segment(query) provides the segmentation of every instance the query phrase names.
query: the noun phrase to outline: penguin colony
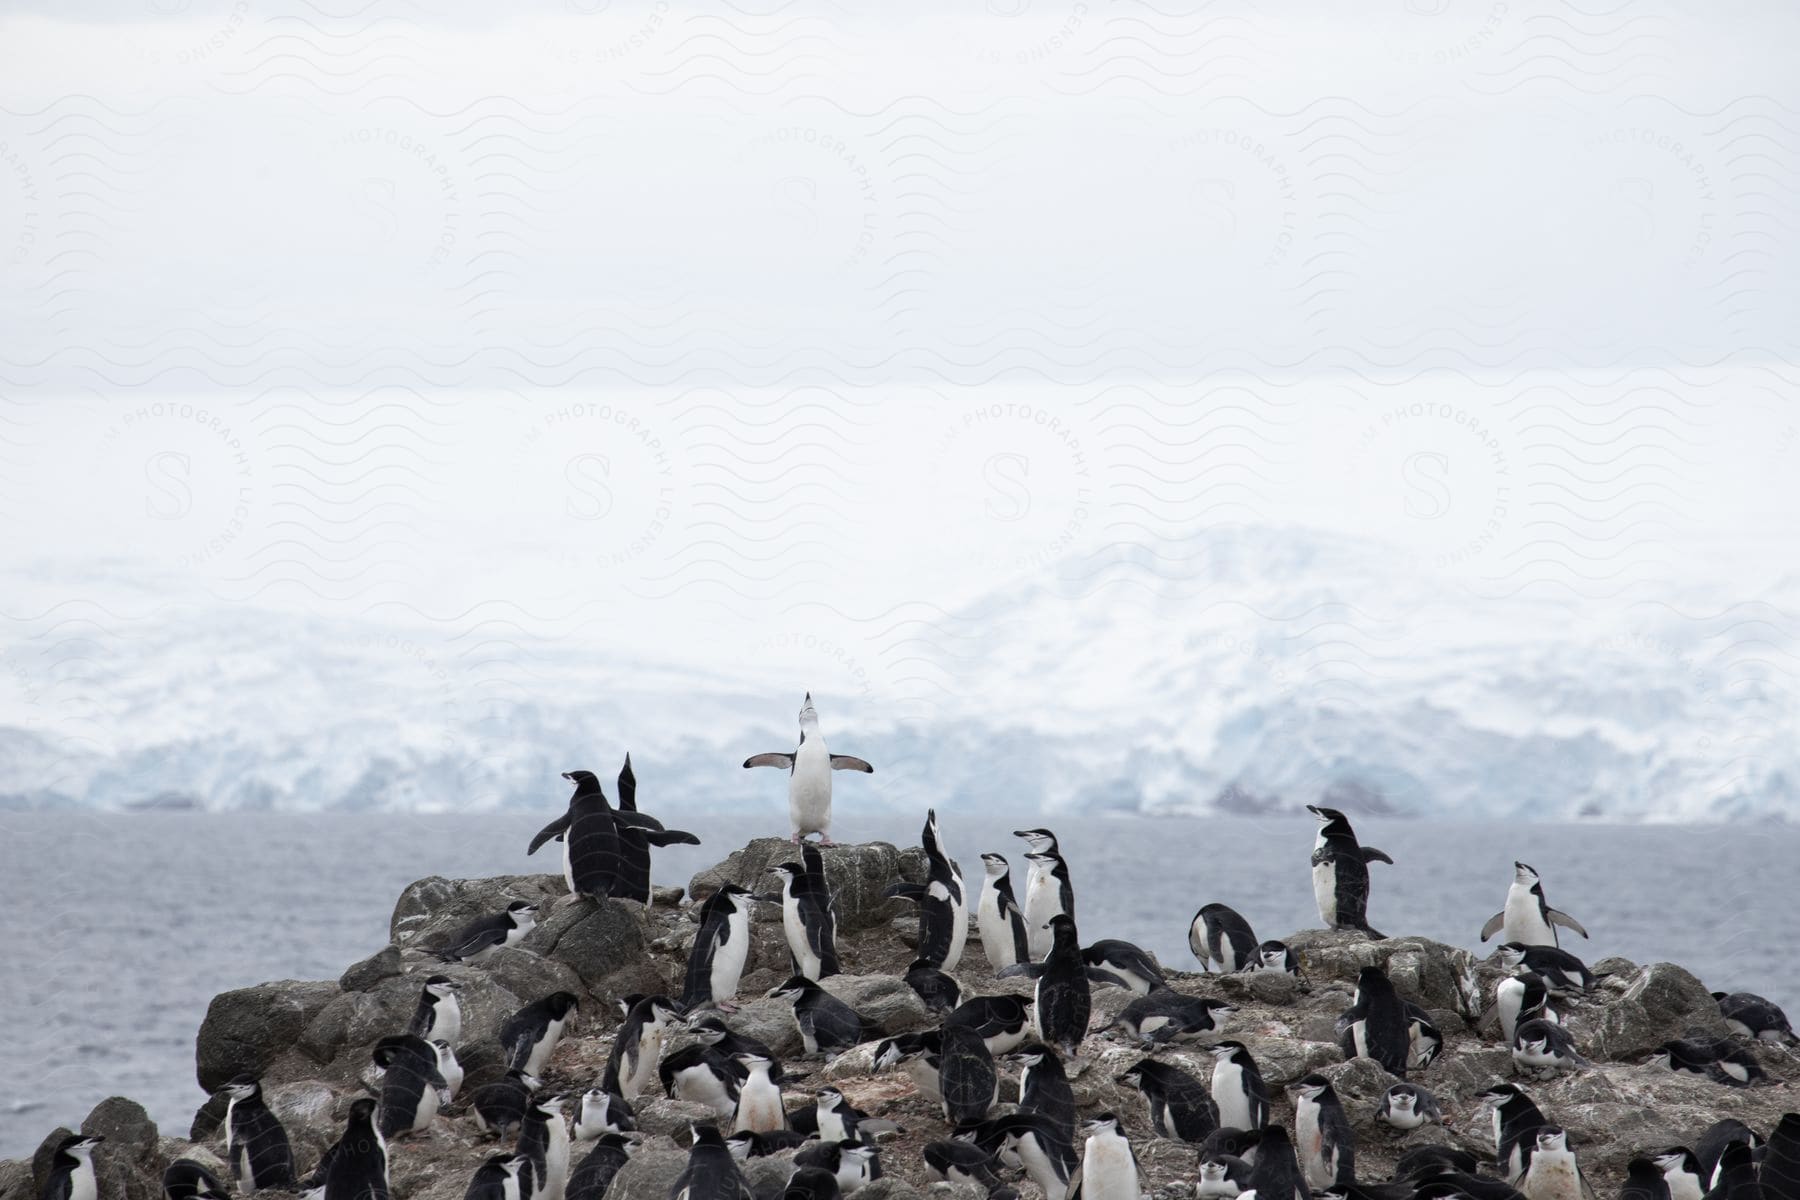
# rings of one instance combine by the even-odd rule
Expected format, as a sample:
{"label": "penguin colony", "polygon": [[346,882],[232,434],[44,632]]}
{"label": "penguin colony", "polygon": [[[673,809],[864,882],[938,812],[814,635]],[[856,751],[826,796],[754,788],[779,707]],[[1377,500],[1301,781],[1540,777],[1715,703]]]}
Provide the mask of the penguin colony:
{"label": "penguin colony", "polygon": [[[932,1178],[978,1185],[993,1200],[1018,1200],[1023,1185],[1051,1200],[1140,1200],[1149,1190],[1135,1151],[1114,1112],[1079,1113],[1069,1079],[1090,1066],[1078,1053],[1090,1030],[1092,987],[1122,988],[1132,996],[1108,1028],[1147,1051],[1116,1082],[1142,1094],[1156,1138],[1193,1146],[1195,1200],[1584,1200],[1591,1196],[1573,1142],[1517,1083],[1496,1079],[1480,1096],[1478,1119],[1491,1120],[1492,1162],[1441,1144],[1410,1149],[1387,1181],[1359,1175],[1353,1127],[1328,1078],[1311,1073],[1291,1085],[1292,1128],[1273,1122],[1269,1088],[1250,1049],[1229,1037],[1232,1005],[1175,992],[1150,954],[1117,938],[1081,943],[1072,876],[1051,829],[1017,830],[1026,848],[1022,882],[999,851],[981,854],[984,872],[972,896],[932,809],[921,830],[927,880],[892,885],[887,894],[917,905],[918,956],[902,977],[940,1022],[937,1029],[894,1036],[819,985],[839,971],[833,897],[819,845],[829,846],[832,771],[873,772],[865,760],[826,753],[810,693],[802,706],[796,752],[757,754],[743,764],[788,769],[792,834],[800,858],[771,868],[778,889],[761,895],[728,883],[701,904],[681,996],[622,996],[622,1019],[601,1077],[582,1093],[546,1094],[539,1077],[579,1016],[578,997],[559,991],[523,1007],[500,1029],[507,1073],[466,1098],[467,1118],[502,1146],[471,1168],[466,1200],[601,1200],[637,1147],[633,1101],[660,1094],[705,1105],[718,1119],[692,1124],[690,1157],[668,1200],[759,1200],[738,1167],[750,1157],[792,1155],[782,1200],[838,1200],[882,1177],[882,1144],[899,1130],[825,1085],[804,1106],[787,1103],[799,1069],[731,1026],[756,903],[779,904],[793,975],[768,994],[790,1001],[807,1058],[828,1058],[870,1043],[875,1070],[900,1072],[942,1115],[943,1131],[920,1151]],[[390,1142],[428,1133],[461,1089],[459,985],[436,974],[425,980],[411,1022],[373,1045],[377,1095],[354,1102],[340,1138],[302,1177],[284,1129],[250,1075],[227,1083],[221,1149],[233,1186],[189,1158],[173,1162],[162,1177],[167,1200],[218,1200],[265,1190],[303,1191],[312,1200],[388,1200]],[[1561,1019],[1601,979],[1559,944],[1558,929],[1588,937],[1580,923],[1549,905],[1538,872],[1519,862],[1503,906],[1480,931],[1483,942],[1498,934],[1508,970],[1489,1007],[1520,1078],[1543,1080],[1590,1065]],[[593,772],[574,769],[566,811],[537,834],[526,853],[560,842],[569,903],[650,902],[651,849],[700,840],[636,809],[636,778],[627,756],[614,808]],[[1800,1200],[1800,1112],[1761,1133],[1730,1119],[1698,1132],[1694,1146],[1647,1147],[1630,1162],[1622,1200]],[[1370,1058],[1399,1080],[1382,1095],[1375,1116],[1399,1132],[1444,1122],[1430,1089],[1407,1078],[1427,1071],[1444,1041],[1426,1011],[1400,995],[1381,966],[1364,966],[1336,1029],[1344,1058]],[[1735,1089],[1765,1080],[1752,1045],[1785,1049],[1797,1040],[1781,1009],[1757,995],[1713,993],[1733,1039],[1692,1037],[1663,1044],[1654,1061]],[[1324,925],[1382,939],[1369,921],[1370,865],[1393,860],[1360,842],[1343,812],[1309,805],[1320,826],[1311,856],[1313,890]],[[1244,917],[1223,903],[1206,903],[1189,923],[1188,945],[1204,971],[1299,973],[1296,955],[1280,942],[1259,940]],[[532,930],[538,909],[521,901],[455,931],[436,951],[444,961],[477,964]],[[70,1136],[56,1147],[41,1200],[102,1200],[93,1161],[98,1136]],[[993,975],[1030,979],[1032,996],[969,993],[957,978],[972,918]],[[1172,1043],[1200,1043],[1214,1061],[1208,1077],[1154,1057]],[[1016,1070],[1018,1103],[1001,1104],[1001,1080]],[[677,1031],[695,1040],[670,1053]]]}

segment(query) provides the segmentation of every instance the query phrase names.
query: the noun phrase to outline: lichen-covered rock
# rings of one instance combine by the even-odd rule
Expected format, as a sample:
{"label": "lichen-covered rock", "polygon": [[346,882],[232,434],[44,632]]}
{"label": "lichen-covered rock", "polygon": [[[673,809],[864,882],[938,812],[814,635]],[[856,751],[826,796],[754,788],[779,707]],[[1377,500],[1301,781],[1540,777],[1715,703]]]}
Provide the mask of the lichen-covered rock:
{"label": "lichen-covered rock", "polygon": [[606,1200],[668,1200],[674,1182],[685,1168],[688,1160],[688,1152],[671,1147],[645,1145],[620,1170],[607,1190]]}
{"label": "lichen-covered rock", "polygon": [[[885,893],[890,884],[904,879],[919,883],[925,878],[922,854],[911,860],[903,852],[884,842],[839,845],[821,850],[826,877],[837,914],[840,937],[884,924],[911,907],[888,898]],[[800,860],[801,850],[782,838],[758,838],[731,854],[725,861],[696,874],[689,883],[688,894],[701,903],[726,883],[733,883],[758,893],[772,892],[776,881],[767,872],[778,863]]]}
{"label": "lichen-covered rock", "polygon": [[691,1124],[709,1122],[724,1123],[720,1115],[703,1104],[654,1096],[647,1098],[640,1097],[634,1108],[639,1130],[645,1135],[661,1135],[686,1142]]}
{"label": "lichen-covered rock", "polygon": [[922,1029],[936,1024],[917,993],[902,980],[889,976],[836,975],[827,978],[820,984],[826,991],[844,1001],[861,1014],[880,1025],[885,1032],[891,1035]]}
{"label": "lichen-covered rock", "polygon": [[451,880],[437,875],[415,881],[402,892],[390,917],[389,940],[407,950],[436,949],[451,933],[477,918],[503,912],[512,901],[522,900],[538,904],[544,914],[567,893],[567,885],[559,874],[507,876],[470,880]]}
{"label": "lichen-covered rock", "polygon": [[339,987],[346,992],[364,991],[389,978],[403,974],[405,968],[400,948],[396,945],[390,944],[378,952],[348,968],[339,979]]}
{"label": "lichen-covered rock", "polygon": [[583,899],[563,905],[540,921],[519,945],[523,949],[564,964],[574,970],[589,994],[607,1003],[623,994],[672,991],[672,979],[657,969],[647,952],[646,924],[641,907],[616,899],[601,901]]}
{"label": "lichen-covered rock", "polygon": [[203,1091],[213,1092],[241,1072],[259,1076],[285,1050],[296,1043],[308,1025],[328,1003],[342,993],[336,982],[280,981],[221,993],[212,999],[196,1039],[196,1076]]}
{"label": "lichen-covered rock", "polygon": [[1428,1009],[1449,1009],[1471,1019],[1483,1010],[1477,980],[1477,959],[1470,952],[1421,937],[1390,937],[1377,940],[1355,930],[1308,930],[1289,935],[1285,942],[1299,957],[1302,972],[1316,983],[1322,980],[1339,980],[1353,985],[1362,966],[1382,966],[1400,995]]}
{"label": "lichen-covered rock", "polygon": [[1717,1005],[1704,984],[1689,972],[1670,963],[1655,963],[1642,968],[1623,980],[1623,989],[1614,997],[1609,991],[1621,981],[1612,978],[1591,1004],[1571,1006],[1566,1022],[1589,1057],[1623,1060],[1649,1054],[1660,1044],[1695,1031],[1711,1036],[1726,1037],[1727,1031]]}
{"label": "lichen-covered rock", "polygon": [[100,1195],[118,1200],[156,1200],[160,1195],[160,1165],[157,1159],[158,1130],[144,1108],[135,1101],[116,1096],[104,1100],[94,1108],[83,1122],[80,1132],[106,1139],[95,1152],[94,1159]]}

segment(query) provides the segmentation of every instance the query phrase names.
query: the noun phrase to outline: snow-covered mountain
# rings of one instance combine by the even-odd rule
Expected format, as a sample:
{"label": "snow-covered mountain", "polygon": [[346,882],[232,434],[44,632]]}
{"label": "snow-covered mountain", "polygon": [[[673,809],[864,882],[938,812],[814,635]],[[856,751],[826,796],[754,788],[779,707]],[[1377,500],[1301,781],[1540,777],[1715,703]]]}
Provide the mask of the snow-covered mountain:
{"label": "snow-covered mountain", "polygon": [[724,656],[699,632],[692,653],[653,659],[623,632],[484,611],[437,622],[375,614],[335,619],[239,606],[168,608],[68,601],[11,622],[0,658],[0,805],[39,806],[457,810],[557,804],[566,791],[557,773],[581,765],[609,775],[630,748],[650,807],[667,813],[782,804],[781,776],[738,767],[747,753],[790,746],[802,688],[817,690],[830,745],[876,762],[877,775],[845,780],[837,801],[846,807],[959,799],[1160,812],[1287,811],[1327,795],[1344,808],[1434,816],[1704,820],[1797,813],[1794,644],[1781,612],[1765,604],[1682,598],[1621,608],[1491,596],[1423,569],[1400,570],[1380,548],[1289,529],[1237,528],[1072,556],[953,612],[916,602],[865,618],[821,612],[817,647],[763,646]]}

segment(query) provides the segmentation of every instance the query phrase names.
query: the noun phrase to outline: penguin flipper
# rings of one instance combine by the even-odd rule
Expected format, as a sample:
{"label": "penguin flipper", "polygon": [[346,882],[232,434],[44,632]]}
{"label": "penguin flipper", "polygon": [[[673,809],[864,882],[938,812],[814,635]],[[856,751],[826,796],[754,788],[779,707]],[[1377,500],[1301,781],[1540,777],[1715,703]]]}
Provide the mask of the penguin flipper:
{"label": "penguin flipper", "polygon": [[680,830],[664,830],[660,831],[646,831],[645,839],[651,846],[664,847],[676,844],[700,845],[701,841],[694,833]]}
{"label": "penguin flipper", "polygon": [[1581,924],[1567,914],[1555,909],[1546,909],[1546,916],[1551,924],[1558,925],[1576,932],[1585,938],[1589,938],[1589,934]]}
{"label": "penguin flipper", "polygon": [[1480,933],[1480,940],[1485,942],[1503,927],[1505,914],[1503,910],[1493,915],[1483,926]]}
{"label": "penguin flipper", "polygon": [[1393,860],[1385,852],[1373,847],[1363,846],[1358,849],[1364,863],[1373,862],[1381,862],[1390,865],[1394,865]]}
{"label": "penguin flipper", "polygon": [[750,756],[743,764],[743,768],[749,768],[762,766],[777,767],[791,770],[794,765],[794,757],[793,753],[777,752],[766,752]]}
{"label": "penguin flipper", "polygon": [[927,895],[926,885],[901,881],[890,885],[884,892],[885,897],[906,900],[916,903],[923,903]]}
{"label": "penguin flipper", "polygon": [[566,813],[544,827],[532,840],[527,851],[528,855],[532,854],[546,842],[565,833],[570,825],[570,816]]}
{"label": "penguin flipper", "polygon": [[1102,967],[1089,966],[1085,968],[1088,981],[1128,989],[1131,984],[1123,977]]}
{"label": "penguin flipper", "polygon": [[1010,965],[996,973],[996,978],[1016,977],[1035,978],[1041,977],[1044,972],[1044,965],[1040,963],[1023,962]]}
{"label": "penguin flipper", "polygon": [[829,759],[832,770],[854,770],[866,773],[873,773],[874,769],[866,760],[853,756],[836,754],[832,754]]}

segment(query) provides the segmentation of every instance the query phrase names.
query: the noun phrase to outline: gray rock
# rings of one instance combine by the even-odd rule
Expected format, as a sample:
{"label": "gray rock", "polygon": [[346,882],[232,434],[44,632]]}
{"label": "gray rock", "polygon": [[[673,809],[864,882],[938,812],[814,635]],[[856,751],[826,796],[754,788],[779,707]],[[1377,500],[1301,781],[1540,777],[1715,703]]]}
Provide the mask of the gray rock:
{"label": "gray rock", "polygon": [[641,907],[615,899],[600,902],[585,899],[561,906],[542,921],[519,943],[522,948],[571,967],[589,994],[609,1005],[619,994],[668,992],[672,981],[657,970],[646,953],[647,939]]}
{"label": "gray rock", "polygon": [[413,882],[402,892],[390,917],[389,940],[407,950],[435,948],[444,937],[476,918],[503,912],[512,900],[536,902],[546,914],[552,904],[567,893],[566,884],[559,874],[507,876],[470,880],[450,880],[437,875]]}
{"label": "gray rock", "polygon": [[633,1156],[620,1170],[607,1190],[606,1200],[667,1200],[674,1182],[687,1165],[688,1155],[685,1151],[671,1148],[653,1148],[646,1146]]}
{"label": "gray rock", "polygon": [[0,1160],[0,1200],[38,1200],[37,1193],[32,1190],[33,1184],[30,1162],[25,1160]]}
{"label": "gray rock", "polygon": [[1663,1042],[1683,1036],[1692,1029],[1713,1036],[1726,1036],[1724,1021],[1704,984],[1686,970],[1667,962],[1642,967],[1624,981],[1623,991],[1614,999],[1602,992],[1597,1013],[1594,1005],[1573,1005],[1565,1019],[1582,1051],[1590,1057],[1620,1060],[1646,1055]]}
{"label": "gray rock", "polygon": [[639,1130],[646,1135],[662,1135],[687,1141],[690,1126],[695,1123],[713,1122],[720,1123],[722,1129],[728,1127],[720,1115],[704,1105],[693,1102],[656,1097],[642,1098],[633,1106]]}
{"label": "gray rock", "polygon": [[1477,986],[1477,960],[1470,952],[1420,937],[1391,937],[1375,941],[1359,931],[1339,930],[1305,930],[1286,937],[1286,944],[1298,955],[1303,973],[1316,984],[1324,980],[1337,980],[1353,984],[1361,967],[1372,965],[1383,967],[1401,996],[1428,1009],[1450,1009],[1472,1020],[1481,1013],[1480,991]]}
{"label": "gray rock", "polygon": [[399,946],[391,944],[375,954],[355,964],[345,971],[339,980],[339,987],[346,992],[364,991],[386,979],[400,975],[405,971]]}
{"label": "gray rock", "polygon": [[295,1043],[318,1013],[341,992],[336,982],[283,981],[220,993],[210,1003],[196,1041],[196,1075],[202,1090],[212,1093],[239,1073],[259,1075],[283,1052]]}
{"label": "gray rock", "polygon": [[738,1011],[726,1018],[730,1027],[740,1033],[765,1043],[780,1058],[802,1053],[803,1043],[794,1018],[792,1003],[786,1000],[763,997],[749,999],[751,993],[745,992]]}
{"label": "gray rock", "polygon": [[898,1034],[925,1028],[935,1023],[916,992],[900,979],[883,976],[836,975],[821,981],[822,987],[880,1026],[889,1034]]}
{"label": "gray rock", "polygon": [[920,1190],[900,1177],[890,1174],[884,1176],[868,1184],[855,1194],[862,1200],[917,1200],[924,1195]]}
{"label": "gray rock", "polygon": [[[911,907],[884,896],[888,885],[903,879],[921,883],[925,877],[923,854],[910,858],[886,842],[839,845],[821,850],[828,885],[837,913],[840,937],[884,924]],[[695,875],[688,885],[688,894],[701,903],[728,881],[756,892],[773,891],[774,880],[766,872],[777,863],[800,860],[800,849],[780,838],[759,838],[731,854],[726,860]]]}
{"label": "gray rock", "polygon": [[104,1100],[92,1110],[82,1125],[81,1133],[106,1138],[93,1155],[100,1194],[112,1200],[157,1200],[161,1193],[160,1182],[161,1163],[157,1159],[158,1131],[145,1110],[135,1101],[116,1096]]}

